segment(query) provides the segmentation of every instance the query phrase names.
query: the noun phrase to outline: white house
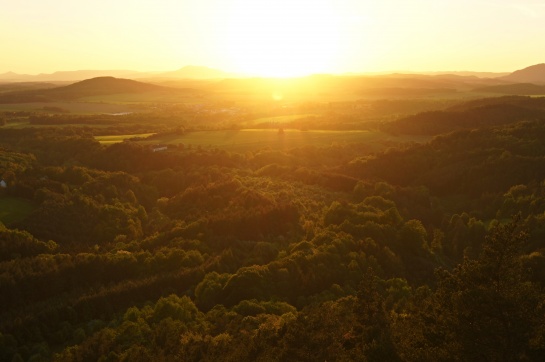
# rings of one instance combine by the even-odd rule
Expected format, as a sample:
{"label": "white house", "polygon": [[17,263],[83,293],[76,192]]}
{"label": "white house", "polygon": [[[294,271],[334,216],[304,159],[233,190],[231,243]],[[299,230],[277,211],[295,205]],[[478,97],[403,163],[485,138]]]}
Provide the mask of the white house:
{"label": "white house", "polygon": [[7,184],[5,180],[1,180],[0,183],[0,187],[3,188],[7,188]]}

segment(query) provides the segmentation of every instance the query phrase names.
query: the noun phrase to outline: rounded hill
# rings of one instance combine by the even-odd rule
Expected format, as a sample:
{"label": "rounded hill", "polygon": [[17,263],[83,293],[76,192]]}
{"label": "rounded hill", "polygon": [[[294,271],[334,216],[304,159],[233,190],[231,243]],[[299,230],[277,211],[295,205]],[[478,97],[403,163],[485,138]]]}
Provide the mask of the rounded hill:
{"label": "rounded hill", "polygon": [[140,82],[132,80],[105,76],[107,77],[98,77],[85,80],[66,86],[47,90],[47,94],[62,98],[79,98],[87,96],[107,95],[111,94],[134,93],[141,93],[161,91],[171,91],[172,89],[147,83]]}

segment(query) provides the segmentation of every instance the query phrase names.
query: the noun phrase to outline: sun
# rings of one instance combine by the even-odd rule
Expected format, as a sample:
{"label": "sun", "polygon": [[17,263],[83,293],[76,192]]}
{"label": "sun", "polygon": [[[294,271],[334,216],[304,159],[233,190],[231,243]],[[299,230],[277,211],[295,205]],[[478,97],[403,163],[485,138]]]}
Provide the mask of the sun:
{"label": "sun", "polygon": [[341,20],[331,2],[317,0],[311,1],[304,0],[248,1],[233,1],[222,40],[228,62],[238,71],[249,75],[279,77],[291,77],[331,71],[335,66],[341,39]]}

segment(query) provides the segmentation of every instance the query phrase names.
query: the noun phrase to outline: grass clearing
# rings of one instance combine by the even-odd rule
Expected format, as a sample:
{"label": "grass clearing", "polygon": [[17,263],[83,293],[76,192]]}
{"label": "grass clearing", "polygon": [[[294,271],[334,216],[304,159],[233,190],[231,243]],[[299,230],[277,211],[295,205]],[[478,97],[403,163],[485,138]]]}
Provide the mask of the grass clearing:
{"label": "grass clearing", "polygon": [[16,221],[22,220],[27,216],[35,209],[35,205],[29,201],[25,199],[10,197],[0,196],[0,221],[6,225],[8,225]]}

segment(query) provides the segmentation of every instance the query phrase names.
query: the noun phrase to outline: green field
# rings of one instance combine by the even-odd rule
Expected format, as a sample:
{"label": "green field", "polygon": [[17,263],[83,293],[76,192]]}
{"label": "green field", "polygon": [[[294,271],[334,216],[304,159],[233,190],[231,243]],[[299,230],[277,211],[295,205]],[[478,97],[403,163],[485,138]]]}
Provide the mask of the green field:
{"label": "green field", "polygon": [[3,224],[8,225],[14,222],[23,219],[34,210],[35,206],[27,200],[19,198],[10,197],[6,197],[0,196],[0,222],[5,223]]}
{"label": "green field", "polygon": [[248,121],[248,124],[256,125],[271,124],[281,125],[282,124],[298,120],[304,118],[315,116],[318,114],[293,114],[291,115],[287,115],[267,117],[259,118]]}
{"label": "green field", "polygon": [[356,130],[351,131],[315,130],[304,131],[293,129],[285,129],[283,135],[276,129],[244,129],[242,130],[207,131],[190,132],[184,135],[168,135],[161,137],[155,137],[137,142],[144,144],[170,144],[177,145],[181,144],[185,146],[223,149],[236,152],[242,152],[264,148],[279,149],[287,149],[306,146],[328,146],[333,144],[364,143],[368,145],[370,150],[375,151],[389,147],[394,143],[407,142],[422,142],[430,137],[395,136],[377,131]]}
{"label": "green field", "polygon": [[117,135],[95,136],[95,139],[101,143],[102,144],[112,144],[122,142],[127,139],[128,139],[136,137],[148,137],[154,134],[155,133],[146,133],[144,134],[137,134]]}

